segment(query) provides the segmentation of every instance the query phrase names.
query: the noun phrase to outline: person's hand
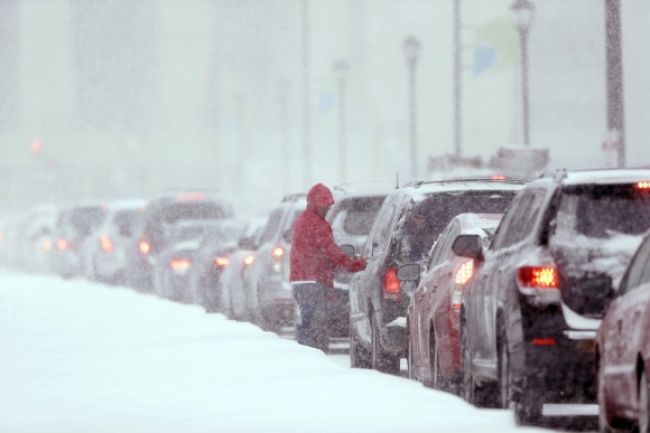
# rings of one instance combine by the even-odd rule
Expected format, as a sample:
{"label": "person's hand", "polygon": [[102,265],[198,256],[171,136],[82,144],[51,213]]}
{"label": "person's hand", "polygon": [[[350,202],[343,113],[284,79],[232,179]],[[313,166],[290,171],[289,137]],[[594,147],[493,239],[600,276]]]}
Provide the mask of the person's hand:
{"label": "person's hand", "polygon": [[361,271],[365,269],[367,265],[367,261],[363,258],[358,258],[360,259],[355,259],[353,264],[353,268],[352,272],[357,272]]}

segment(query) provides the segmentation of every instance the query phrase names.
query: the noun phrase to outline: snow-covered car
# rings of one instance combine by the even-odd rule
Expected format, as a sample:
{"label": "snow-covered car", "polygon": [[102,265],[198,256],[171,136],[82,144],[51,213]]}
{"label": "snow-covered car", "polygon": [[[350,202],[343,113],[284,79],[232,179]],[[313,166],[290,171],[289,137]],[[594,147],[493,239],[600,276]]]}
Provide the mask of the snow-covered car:
{"label": "snow-covered car", "polygon": [[108,213],[103,223],[93,235],[90,247],[89,269],[93,278],[107,283],[120,284],[125,281],[127,267],[128,249],[133,244],[136,230],[142,223],[145,201],[130,200],[111,203],[108,207]]}
{"label": "snow-covered car", "polygon": [[190,273],[195,264],[195,258],[204,239],[212,239],[214,234],[220,233],[223,220],[219,219],[199,219],[197,220],[179,220],[173,225],[165,229],[169,232],[165,235],[167,246],[157,256],[153,271],[153,291],[160,296],[171,300],[183,302],[193,302],[189,289]]}
{"label": "snow-covered car", "polygon": [[17,239],[18,243],[15,245],[16,263],[21,268],[29,271],[38,272],[44,272],[49,271],[50,261],[50,256],[52,252],[53,242],[52,238],[57,215],[56,207],[49,205],[39,206],[29,211],[21,217],[20,222],[16,228],[17,232]]}
{"label": "snow-covered car", "polygon": [[[395,187],[385,183],[348,183],[339,185],[333,188],[335,203],[326,218],[331,225],[335,241],[340,245],[352,245],[356,251],[360,251],[365,242],[379,210],[388,193]],[[349,337],[349,302],[348,285],[352,274],[344,271],[336,271],[333,290],[329,291],[327,295],[327,330],[324,334],[330,337]]]}
{"label": "snow-covered car", "polygon": [[423,264],[435,241],[452,219],[462,213],[503,213],[521,186],[518,182],[481,180],[465,180],[461,181],[443,181],[421,182],[395,190],[385,200],[362,251],[362,256],[369,261],[364,271],[354,274],[350,284],[350,361],[352,367],[371,368],[386,372],[397,373],[400,367],[400,359],[406,355],[406,312],[415,284],[411,282],[402,285],[397,276],[397,269],[404,264]]}
{"label": "snow-covered car", "polygon": [[210,233],[202,239],[194,258],[188,281],[188,289],[191,302],[203,306],[207,312],[225,312],[225,300],[228,296],[224,292],[228,290],[221,282],[221,274],[230,264],[230,256],[237,248],[237,241],[244,230],[244,223],[236,219],[223,220],[217,229]]}
{"label": "snow-covered car", "polygon": [[151,200],[147,205],[144,212],[143,223],[138,229],[131,246],[128,250],[128,260],[127,281],[130,286],[145,290],[151,290],[153,282],[153,268],[159,254],[169,246],[169,228],[181,220],[219,219],[232,218],[233,212],[231,204],[223,199],[213,197],[202,192],[185,192],[172,195],[167,195]]}
{"label": "snow-covered car", "polygon": [[256,218],[250,220],[242,236],[238,242],[237,248],[229,257],[221,274],[220,286],[224,295],[224,299],[222,303],[224,312],[228,318],[239,320],[249,320],[248,313],[246,296],[248,292],[245,287],[246,281],[246,274],[254,261],[257,248],[259,247],[260,240],[268,218]]}
{"label": "snow-covered car", "polygon": [[59,212],[54,231],[54,249],[51,255],[51,266],[53,271],[66,278],[81,275],[83,271],[83,257],[81,253],[81,249],[87,239],[99,226],[105,217],[107,210],[105,204],[85,204],[62,208]]}
{"label": "snow-covered car", "polygon": [[650,346],[650,235],[646,235],[643,242],[634,256],[610,305],[599,329],[596,348],[599,414],[600,432],[625,431],[649,432],[650,423]]}
{"label": "snow-covered car", "polygon": [[411,299],[407,312],[408,366],[409,377],[418,380],[435,388],[458,392],[462,374],[460,355],[460,311],[462,291],[474,274],[474,260],[455,255],[452,250],[453,243],[458,236],[474,234],[480,237],[484,245],[487,246],[503,214],[465,214],[454,217],[440,236],[429,254],[425,265],[405,265],[398,270],[399,278],[406,270],[410,275],[410,280],[421,280]]}
{"label": "snow-covered car", "polygon": [[263,328],[277,331],[283,326],[294,326],[296,318],[296,304],[292,294],[289,278],[290,264],[291,231],[296,218],[306,209],[306,199],[304,194],[298,194],[285,197],[281,203],[270,213],[268,221],[261,238],[259,247],[256,253],[254,261],[246,273],[246,291],[247,309],[252,320]]}
{"label": "snow-covered car", "polygon": [[455,254],[476,260],[480,265],[473,279],[463,292],[461,315],[461,331],[465,398],[476,405],[514,406],[517,422],[524,424],[539,421],[544,403],[596,403],[594,342],[607,302],[650,224],[650,194],[641,185],[650,178],[649,170],[596,170],[571,172],[561,171],[554,176],[542,178],[530,183],[518,195],[499,226],[489,249],[484,249],[478,236],[470,235],[458,237],[453,246]]}

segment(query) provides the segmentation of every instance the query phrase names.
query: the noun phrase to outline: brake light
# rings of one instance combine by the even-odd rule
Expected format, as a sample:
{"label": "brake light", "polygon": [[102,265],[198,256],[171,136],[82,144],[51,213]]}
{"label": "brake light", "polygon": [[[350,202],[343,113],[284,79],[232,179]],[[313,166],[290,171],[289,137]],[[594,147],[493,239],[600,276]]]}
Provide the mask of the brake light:
{"label": "brake light", "polygon": [[187,259],[183,258],[173,258],[169,263],[170,268],[175,271],[186,271],[191,265],[191,261]]}
{"label": "brake light", "polygon": [[48,252],[52,250],[52,241],[49,239],[45,239],[42,243],[42,249],[46,252]]}
{"label": "brake light", "polygon": [[104,234],[100,236],[100,244],[101,250],[105,253],[112,253],[114,248],[112,242],[108,236]]}
{"label": "brake light", "polygon": [[187,192],[185,193],[181,193],[177,196],[179,200],[186,201],[204,201],[206,198],[206,194],[199,192]]}
{"label": "brake light", "polygon": [[500,181],[502,181],[506,180],[506,176],[502,174],[496,174],[491,176],[491,180]]}
{"label": "brake light", "polygon": [[64,239],[58,239],[56,245],[58,251],[64,251],[68,249],[69,247],[69,243]]}
{"label": "brake light", "polygon": [[519,268],[517,274],[517,279],[521,287],[541,289],[559,289],[559,276],[556,268],[551,266],[525,266]]}
{"label": "brake light", "polygon": [[285,252],[283,247],[279,246],[276,246],[272,251],[272,257],[278,259],[282,258],[283,257]]}
{"label": "brake light", "polygon": [[531,343],[535,346],[547,346],[545,347],[557,345],[556,344],[556,342],[555,338],[549,337],[547,338],[534,338]]}
{"label": "brake light", "polygon": [[149,242],[145,240],[141,240],[138,245],[138,249],[141,254],[146,255],[150,253],[151,251],[151,246]]}
{"label": "brake light", "polygon": [[639,189],[646,190],[650,190],[650,181],[642,181],[637,184],[637,188]]}
{"label": "brake light", "polygon": [[247,255],[243,260],[243,262],[245,266],[249,266],[254,262],[255,256],[253,255]]}
{"label": "brake light", "polygon": [[474,264],[474,260],[468,260],[456,270],[455,277],[455,281],[456,285],[462,286],[466,285],[469,280],[473,277],[475,271]]}
{"label": "brake light", "polygon": [[222,269],[229,265],[230,261],[228,257],[221,256],[214,259],[214,266],[218,268]]}
{"label": "brake light", "polygon": [[391,299],[398,298],[401,292],[401,286],[400,281],[397,275],[397,269],[394,267],[389,267],[386,271],[384,275],[383,281],[383,285],[384,297]]}

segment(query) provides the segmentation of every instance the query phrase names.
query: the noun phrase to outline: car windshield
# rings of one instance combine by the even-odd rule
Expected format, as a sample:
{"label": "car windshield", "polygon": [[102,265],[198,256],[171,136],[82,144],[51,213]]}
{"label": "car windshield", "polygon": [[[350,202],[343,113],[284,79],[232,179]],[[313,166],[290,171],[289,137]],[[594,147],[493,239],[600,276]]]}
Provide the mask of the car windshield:
{"label": "car windshield", "polygon": [[463,193],[451,194],[440,194],[430,195],[427,199],[412,206],[401,218],[398,227],[399,237],[397,237],[399,244],[398,256],[401,260],[417,262],[423,260],[440,234],[455,215],[463,213],[503,213],[509,205],[514,196],[514,192],[480,192],[472,191]]}

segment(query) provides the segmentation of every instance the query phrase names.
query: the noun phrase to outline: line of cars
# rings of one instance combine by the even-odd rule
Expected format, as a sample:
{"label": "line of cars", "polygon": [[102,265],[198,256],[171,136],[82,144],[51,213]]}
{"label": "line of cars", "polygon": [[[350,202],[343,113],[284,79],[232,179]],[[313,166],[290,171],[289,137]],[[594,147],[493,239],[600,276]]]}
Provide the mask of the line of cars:
{"label": "line of cars", "polygon": [[[530,425],[541,420],[546,403],[598,403],[601,432],[635,429],[646,433],[650,424],[649,381],[650,342],[647,333],[650,315],[650,170],[594,170],[578,172],[562,172],[527,183],[503,180],[465,180],[417,182],[396,189],[388,185],[341,185],[333,189],[337,202],[328,215],[336,241],[368,259],[367,269],[354,275],[338,274],[328,300],[330,337],[349,337],[351,366],[397,374],[405,357],[409,377],[432,387],[458,394],[477,406],[513,408],[517,422]],[[124,202],[105,205],[87,204],[55,211],[50,207],[37,208],[18,220],[4,222],[0,234],[0,254],[15,265],[35,249],[51,252],[50,266],[63,276],[82,275],[110,282],[122,282],[173,300],[203,305],[208,312],[221,312],[234,319],[250,321],[275,332],[299,320],[288,279],[292,224],[305,207],[304,194],[288,195],[265,217],[242,222],[234,218],[229,203],[202,195],[183,194],[144,202]],[[23,239],[20,248],[7,248],[19,238]]]}
{"label": "line of cars", "polygon": [[650,364],[650,233],[650,170],[593,170],[570,172],[563,171],[528,183],[469,181],[419,183],[393,192],[383,204],[362,251],[370,265],[350,281],[351,366],[397,373],[400,359],[406,357],[409,376],[431,387],[456,393],[477,406],[512,408],[518,424],[540,423],[546,404],[599,404],[600,431],[648,431],[650,416],[648,368]]}

